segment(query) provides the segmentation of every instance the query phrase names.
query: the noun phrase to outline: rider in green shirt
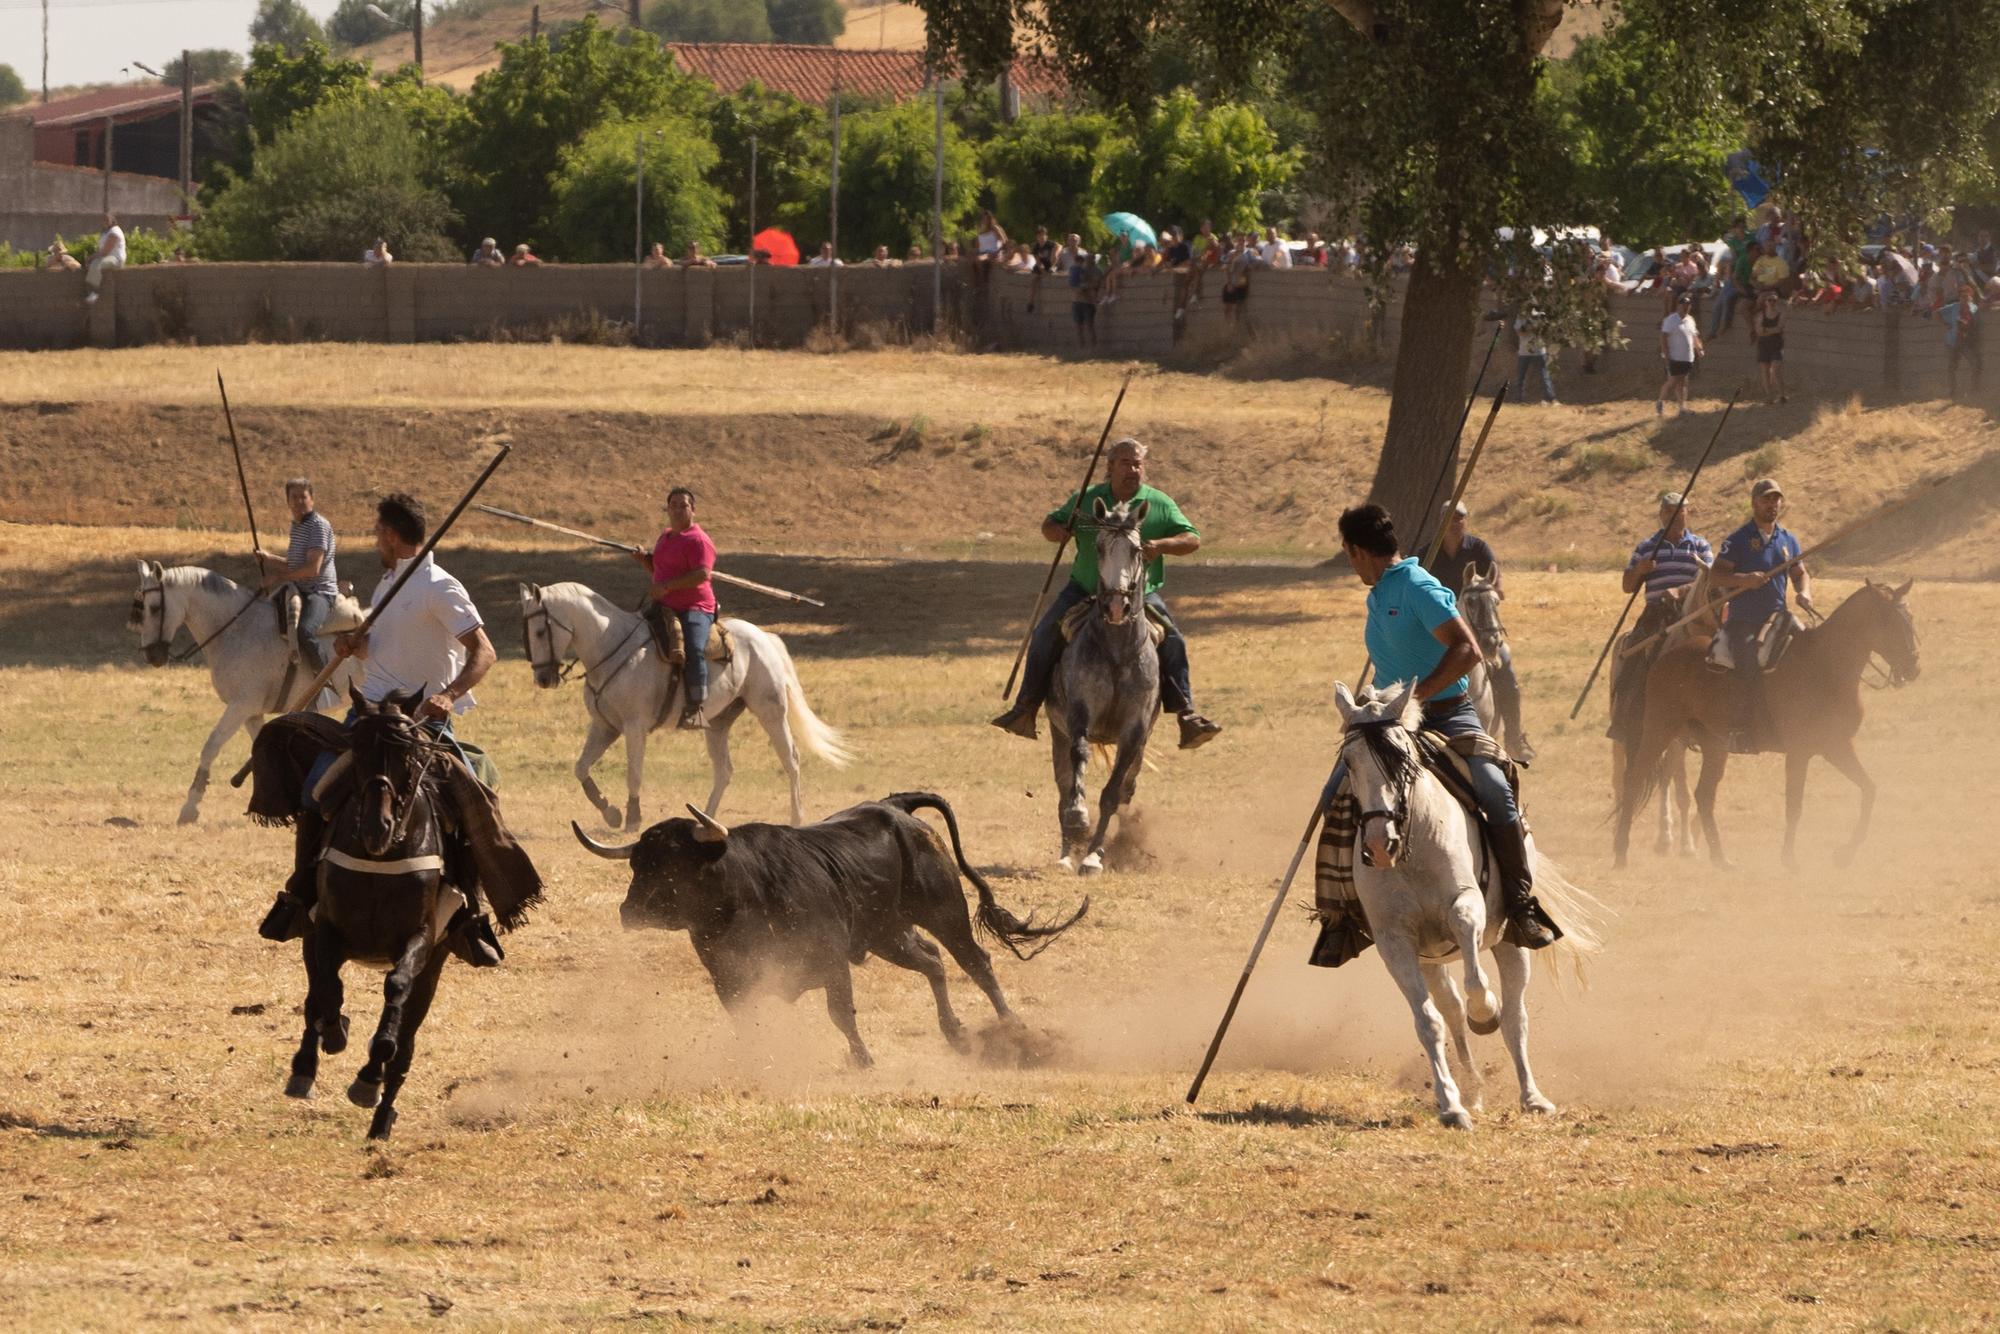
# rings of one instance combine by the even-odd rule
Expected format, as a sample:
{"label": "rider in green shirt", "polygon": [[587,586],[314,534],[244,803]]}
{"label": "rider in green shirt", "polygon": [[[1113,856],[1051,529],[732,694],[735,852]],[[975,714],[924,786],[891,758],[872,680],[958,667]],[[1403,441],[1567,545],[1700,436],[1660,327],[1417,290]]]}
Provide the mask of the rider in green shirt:
{"label": "rider in green shirt", "polygon": [[[1040,528],[1045,539],[1056,544],[1068,540],[1077,505],[1102,499],[1107,506],[1144,500],[1150,504],[1141,528],[1146,564],[1145,598],[1158,619],[1165,623],[1165,638],[1158,648],[1163,706],[1178,716],[1181,749],[1195,749],[1219,733],[1221,727],[1200,715],[1193,707],[1187,647],[1160,594],[1165,578],[1165,557],[1191,555],[1200,547],[1200,534],[1173,499],[1144,482],[1147,448],[1135,439],[1125,438],[1113,444],[1107,463],[1109,480],[1071,497],[1045,517]],[[1037,735],[1035,718],[1045,699],[1064,645],[1060,628],[1065,614],[1097,592],[1098,578],[1095,544],[1088,534],[1079,534],[1069,579],[1034,629],[1015,704],[992,722],[996,727],[1033,740]]]}

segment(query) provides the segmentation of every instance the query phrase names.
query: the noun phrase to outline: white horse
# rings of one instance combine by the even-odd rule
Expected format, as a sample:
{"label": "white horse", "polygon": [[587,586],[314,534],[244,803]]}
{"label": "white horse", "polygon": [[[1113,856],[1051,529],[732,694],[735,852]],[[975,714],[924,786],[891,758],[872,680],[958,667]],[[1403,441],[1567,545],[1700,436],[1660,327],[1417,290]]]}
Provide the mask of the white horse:
{"label": "white horse", "polygon": [[[1501,1029],[1519,1079],[1521,1107],[1532,1114],[1556,1110],[1536,1085],[1527,1056],[1529,952],[1500,939],[1505,919],[1499,871],[1489,858],[1483,888],[1478,874],[1474,819],[1424,765],[1411,735],[1422,724],[1412,682],[1381,692],[1367,691],[1358,702],[1342,682],[1334,691],[1345,726],[1342,749],[1349,787],[1360,807],[1354,884],[1382,960],[1412,1009],[1420,1041],[1430,1062],[1440,1121],[1450,1128],[1471,1128],[1469,1109],[1481,1108],[1481,1078],[1468,1046],[1467,1025],[1482,1035]],[[1529,839],[1536,894],[1566,933],[1552,949],[1574,958],[1598,948],[1589,913],[1595,901],[1567,882],[1553,863],[1540,856]],[[1463,1102],[1447,1061],[1443,1038],[1448,1027],[1470,1097]],[[1501,996],[1497,1004],[1479,956],[1490,949],[1499,975]],[[1463,961],[1464,991],[1447,969],[1454,958]]]}
{"label": "white horse", "polygon": [[[184,626],[208,665],[211,682],[226,708],[203,745],[194,779],[177,819],[181,825],[195,822],[215,759],[228,735],[239,726],[253,737],[267,714],[287,711],[295,701],[281,697],[282,691],[297,694],[311,679],[302,665],[285,684],[292,648],[281,638],[277,610],[269,600],[217,573],[195,566],[164,568],[157,562],[138,562],[139,586],[127,618],[151,666],[164,666],[174,659],[169,646]],[[321,634],[329,636],[359,626],[363,616],[353,597],[339,596]],[[359,684],[363,665],[351,658],[338,667],[329,686],[340,696]]]}
{"label": "white horse", "polygon": [[[660,655],[645,620],[578,582],[541,586],[521,584],[519,591],[526,651],[538,687],[550,688],[562,683],[571,662],[583,663],[585,703],[591,726],[573,770],[584,792],[609,827],[620,827],[620,815],[591,778],[591,768],[621,734],[625,740],[628,793],[623,825],[636,831],[640,825],[644,759],[648,734],[666,720],[680,717],[682,691],[675,682],[673,699],[666,698],[673,672]],[[714,817],[733,772],[727,733],[746,708],[761,722],[789,780],[793,824],[806,822],[798,749],[839,768],[852,760],[839,731],[817,717],[808,704],[789,652],[779,636],[738,618],[720,620],[734,642],[734,655],[727,664],[710,664],[708,693],[702,711],[714,782],[704,812]]]}

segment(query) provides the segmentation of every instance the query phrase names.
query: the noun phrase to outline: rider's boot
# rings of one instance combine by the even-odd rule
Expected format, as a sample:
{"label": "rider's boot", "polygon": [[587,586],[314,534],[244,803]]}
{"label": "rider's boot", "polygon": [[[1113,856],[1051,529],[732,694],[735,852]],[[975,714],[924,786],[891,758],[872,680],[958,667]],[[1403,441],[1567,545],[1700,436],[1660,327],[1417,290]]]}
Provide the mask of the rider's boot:
{"label": "rider's boot", "polygon": [[1489,826],[1495,856],[1501,874],[1503,902],[1508,921],[1502,935],[1506,942],[1526,949],[1539,949],[1555,943],[1564,934],[1534,897],[1524,826],[1518,822],[1503,826]]}
{"label": "rider's boot", "polygon": [[294,870],[257,930],[263,939],[279,942],[300,938],[304,934],[311,906],[317,899],[317,868],[325,825],[324,817],[316,810],[302,810],[295,819],[295,861]]}
{"label": "rider's boot", "polygon": [[1179,750],[1193,750],[1211,740],[1222,730],[1221,725],[1210,721],[1191,708],[1178,715],[1180,735]]}
{"label": "rider's boot", "polygon": [[1040,704],[1017,704],[991,720],[991,725],[1018,736],[1031,740],[1039,739],[1036,720],[1040,710]]}
{"label": "rider's boot", "polygon": [[705,730],[706,726],[703,716],[704,701],[692,701],[684,707],[677,724],[679,730]]}
{"label": "rider's boot", "polygon": [[473,967],[494,967],[501,963],[505,956],[493,928],[491,920],[475,889],[466,891],[467,905],[456,914],[446,930],[452,953]]}

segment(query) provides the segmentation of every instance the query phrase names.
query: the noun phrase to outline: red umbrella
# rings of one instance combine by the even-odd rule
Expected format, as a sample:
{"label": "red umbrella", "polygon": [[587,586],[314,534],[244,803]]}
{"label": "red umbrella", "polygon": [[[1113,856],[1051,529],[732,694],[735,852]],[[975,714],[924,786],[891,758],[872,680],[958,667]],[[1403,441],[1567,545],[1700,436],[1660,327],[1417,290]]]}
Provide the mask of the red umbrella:
{"label": "red umbrella", "polygon": [[773,266],[796,266],[800,259],[800,252],[795,239],[782,229],[768,228],[754,235],[751,242],[753,257],[758,250],[764,252]]}

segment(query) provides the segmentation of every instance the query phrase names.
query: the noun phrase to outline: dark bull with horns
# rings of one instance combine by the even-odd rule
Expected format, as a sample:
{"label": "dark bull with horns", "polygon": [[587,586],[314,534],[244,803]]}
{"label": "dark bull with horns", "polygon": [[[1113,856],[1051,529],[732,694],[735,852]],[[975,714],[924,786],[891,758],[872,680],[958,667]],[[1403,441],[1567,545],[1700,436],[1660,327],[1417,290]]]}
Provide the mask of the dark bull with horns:
{"label": "dark bull with horns", "polygon": [[[999,904],[986,880],[965,860],[953,811],[941,796],[903,792],[845,810],[804,828],[754,823],[729,829],[690,806],[694,818],[660,821],[628,847],[605,847],[571,825],[582,845],[599,856],[631,863],[632,881],[620,914],[625,927],[687,930],[724,1006],[734,1014],[757,991],[773,992],[790,1002],[807,990],[824,989],[829,1016],[847,1039],[854,1063],[867,1067],[873,1060],[857,1029],[850,969],[870,954],[923,975],[931,984],[941,1030],[955,1049],[968,1050],[964,1027],[950,1006],[944,966],[933,937],[985,993],[1003,1022],[1019,1026],[973,928],[1028,960],[1085,914],[1088,898],[1067,919],[1047,924],[1021,920]],[[914,811],[938,811],[950,832],[951,848]],[[976,914],[969,913],[959,872],[971,880],[980,900]]]}

